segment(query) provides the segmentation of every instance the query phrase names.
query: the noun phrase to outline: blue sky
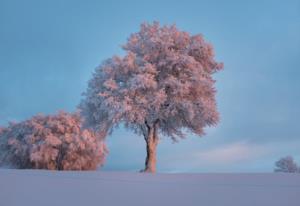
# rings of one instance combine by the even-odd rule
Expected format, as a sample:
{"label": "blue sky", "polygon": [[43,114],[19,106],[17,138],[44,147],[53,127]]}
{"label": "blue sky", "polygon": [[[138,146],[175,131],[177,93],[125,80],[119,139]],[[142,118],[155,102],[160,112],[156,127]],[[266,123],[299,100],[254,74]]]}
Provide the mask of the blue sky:
{"label": "blue sky", "polygon": [[[193,34],[202,33],[207,41],[211,42],[215,48],[217,60],[224,62],[225,69],[216,75],[218,92],[217,96],[218,106],[221,116],[221,123],[215,128],[208,128],[206,136],[200,138],[190,134],[188,138],[175,144],[167,137],[163,137],[158,147],[158,171],[163,172],[269,172],[273,170],[274,161],[282,156],[293,155],[300,164],[300,128],[298,124],[300,97],[300,1],[220,1],[87,1],[55,1],[27,0],[29,1],[0,0],[0,125],[6,125],[8,121],[21,121],[37,113],[51,114],[61,109],[74,111],[93,71],[102,61],[116,54],[120,56],[124,54],[120,47],[131,33],[138,31],[140,23],[145,22],[160,21],[162,25],[176,23],[177,27]],[[143,167],[145,155],[145,146],[143,138],[135,135],[121,128],[106,139],[110,150],[104,170],[116,170],[137,171]]]}

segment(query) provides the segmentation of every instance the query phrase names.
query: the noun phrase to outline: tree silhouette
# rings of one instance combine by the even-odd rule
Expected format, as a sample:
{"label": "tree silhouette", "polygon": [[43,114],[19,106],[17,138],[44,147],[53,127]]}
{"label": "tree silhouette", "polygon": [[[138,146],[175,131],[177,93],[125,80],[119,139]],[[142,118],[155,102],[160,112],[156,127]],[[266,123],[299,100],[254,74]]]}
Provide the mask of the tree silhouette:
{"label": "tree silhouette", "polygon": [[293,173],[300,172],[300,170],[298,170],[298,165],[297,167],[296,161],[295,163],[293,157],[289,156],[285,157],[284,157],[275,162],[276,169],[273,171],[278,172]]}

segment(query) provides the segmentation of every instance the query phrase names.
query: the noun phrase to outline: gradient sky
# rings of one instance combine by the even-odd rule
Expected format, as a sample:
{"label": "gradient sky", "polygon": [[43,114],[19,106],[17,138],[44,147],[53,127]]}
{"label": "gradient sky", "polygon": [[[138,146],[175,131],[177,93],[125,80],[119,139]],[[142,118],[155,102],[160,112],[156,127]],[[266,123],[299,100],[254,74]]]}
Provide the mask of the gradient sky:
{"label": "gradient sky", "polygon": [[[217,97],[218,106],[221,116],[221,123],[216,127],[207,129],[207,135],[200,138],[190,134],[187,139],[174,143],[167,137],[163,137],[158,147],[158,171],[163,172],[271,172],[275,161],[282,156],[291,155],[300,163],[300,128],[299,124],[300,108],[300,1],[264,1],[260,0],[246,1],[156,1],[75,1],[57,0],[45,1],[0,0],[0,125],[6,125],[8,121],[21,121],[37,113],[51,114],[61,109],[74,111],[93,71],[102,61],[116,54],[120,56],[124,54],[120,47],[131,33],[138,31],[140,23],[145,22],[159,21],[163,24],[176,24],[179,29],[187,31],[193,34],[202,33],[207,41],[214,45],[217,60],[224,62],[224,70],[216,75],[218,92]],[[110,151],[104,170],[116,170],[137,171],[143,167],[145,155],[145,144],[143,138],[135,135],[130,131],[120,128],[107,138],[107,143]]]}

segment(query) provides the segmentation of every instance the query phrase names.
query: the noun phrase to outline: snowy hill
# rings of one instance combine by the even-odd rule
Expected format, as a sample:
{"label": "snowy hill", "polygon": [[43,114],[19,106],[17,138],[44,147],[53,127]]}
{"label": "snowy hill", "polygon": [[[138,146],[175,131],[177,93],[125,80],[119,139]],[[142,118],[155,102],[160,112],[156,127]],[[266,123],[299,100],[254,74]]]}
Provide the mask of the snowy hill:
{"label": "snowy hill", "polygon": [[0,172],[0,206],[58,206],[62,205],[71,206],[88,205],[119,206],[152,206],[156,205],[163,206],[169,205],[176,206],[277,206],[300,206],[300,174],[190,174],[151,174],[111,172],[62,172],[30,170],[16,170],[2,169]]}

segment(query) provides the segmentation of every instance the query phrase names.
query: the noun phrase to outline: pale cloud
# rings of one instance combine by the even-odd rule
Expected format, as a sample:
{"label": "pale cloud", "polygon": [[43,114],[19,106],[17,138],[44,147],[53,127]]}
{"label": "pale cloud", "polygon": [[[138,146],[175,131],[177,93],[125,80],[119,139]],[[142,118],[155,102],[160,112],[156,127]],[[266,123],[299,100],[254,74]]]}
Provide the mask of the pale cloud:
{"label": "pale cloud", "polygon": [[235,163],[250,160],[255,159],[261,156],[263,156],[269,153],[270,151],[269,149],[259,145],[251,144],[244,142],[236,142],[238,143],[234,143],[226,145],[221,145],[221,146],[192,154],[193,158],[198,159],[200,163],[201,162],[207,162],[213,164],[217,163],[218,164],[222,164]]}
{"label": "pale cloud", "polygon": [[184,153],[179,154],[175,155],[167,155],[160,158],[160,164],[162,171],[170,172],[170,168],[174,172],[185,172],[198,171],[207,172],[220,171],[224,172],[233,171],[242,171],[245,164],[249,166],[259,160],[272,156],[273,151],[273,147],[270,145],[260,145],[248,142],[243,142],[239,141],[228,144],[219,144],[205,149],[199,150],[191,150]]}

